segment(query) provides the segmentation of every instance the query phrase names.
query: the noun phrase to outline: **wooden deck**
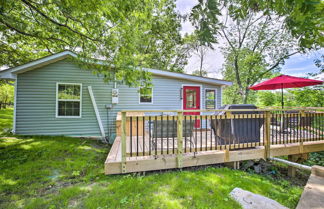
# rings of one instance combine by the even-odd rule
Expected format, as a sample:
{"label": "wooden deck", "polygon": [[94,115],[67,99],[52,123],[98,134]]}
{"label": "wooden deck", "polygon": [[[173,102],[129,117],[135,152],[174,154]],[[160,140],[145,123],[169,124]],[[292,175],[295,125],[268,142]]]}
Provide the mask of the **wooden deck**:
{"label": "wooden deck", "polygon": [[[198,119],[204,122],[203,129],[194,128],[191,122],[191,116],[186,118],[185,111],[173,111],[177,116],[146,116],[145,112],[155,113],[170,112],[161,110],[157,111],[133,111],[143,113],[139,116],[129,115],[132,111],[121,111],[116,133],[118,134],[105,162],[105,174],[116,174],[186,167],[239,161],[274,157],[288,155],[297,155],[312,152],[324,151],[324,113],[322,109],[319,113],[315,108],[312,113],[307,109],[294,109],[294,113],[288,113],[283,109],[276,110],[270,109],[256,109],[254,110],[227,110],[221,115],[200,115]],[[255,110],[257,114],[237,114],[237,111],[242,112]],[[202,113],[206,113],[225,110],[197,110]]]}
{"label": "wooden deck", "polygon": [[[207,134],[207,139],[210,139],[210,131],[200,132],[192,134],[196,137],[197,141],[193,138],[193,142],[191,145],[188,138],[188,143],[183,142],[183,148],[184,152],[183,157],[183,163],[182,167],[186,167],[213,164],[238,161],[264,158],[265,154],[265,149],[263,145],[263,136],[261,136],[260,142],[225,145],[216,145],[215,140],[204,140],[199,136]],[[131,138],[127,137],[126,151],[127,173],[131,172],[135,172],[166,169],[177,168],[177,143],[171,138],[157,138],[157,150],[152,145],[152,139],[151,139],[139,136],[137,145],[137,138],[133,136],[132,145],[133,150],[131,155],[130,148],[130,142]],[[280,136],[280,138],[284,138],[287,140],[280,142],[276,141],[276,132],[273,131],[271,135],[272,143],[270,147],[270,157],[307,153],[311,152],[324,151],[324,140],[318,141],[318,135],[304,131],[303,135],[309,136],[301,146],[301,142],[296,142],[297,138],[289,137],[289,134],[284,134],[287,136]],[[105,163],[105,174],[121,174],[121,167],[122,160],[121,151],[121,137],[117,137],[109,153]],[[170,146],[166,146],[168,142]],[[151,144],[151,152],[150,149],[150,142]],[[163,153],[161,148],[161,147],[163,147]],[[138,146],[138,152],[136,151]]]}

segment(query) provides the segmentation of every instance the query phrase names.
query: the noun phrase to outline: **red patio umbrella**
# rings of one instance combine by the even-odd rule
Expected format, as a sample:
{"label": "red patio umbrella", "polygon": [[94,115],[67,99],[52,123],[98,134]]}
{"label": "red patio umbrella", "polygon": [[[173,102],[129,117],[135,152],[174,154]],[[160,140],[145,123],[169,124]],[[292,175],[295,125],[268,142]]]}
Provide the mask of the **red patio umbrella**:
{"label": "red patio umbrella", "polygon": [[283,89],[286,88],[297,88],[314,85],[323,84],[323,81],[318,80],[308,79],[297,77],[286,75],[281,75],[253,86],[249,87],[249,89],[256,90],[270,90],[281,89],[282,95],[282,109],[284,105],[283,96]]}

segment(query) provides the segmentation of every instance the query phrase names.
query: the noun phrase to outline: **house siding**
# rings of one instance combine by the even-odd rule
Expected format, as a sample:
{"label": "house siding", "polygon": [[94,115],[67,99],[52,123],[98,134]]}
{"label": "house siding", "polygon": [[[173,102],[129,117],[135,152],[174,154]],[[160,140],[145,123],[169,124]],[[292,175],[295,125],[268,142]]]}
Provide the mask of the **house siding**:
{"label": "house siding", "polygon": [[[92,86],[93,92],[106,134],[110,130],[111,134],[115,132],[115,120],[117,112],[124,110],[159,110],[163,109],[168,110],[182,109],[182,101],[180,98],[180,90],[183,84],[190,85],[202,85],[201,96],[201,107],[205,109],[205,88],[216,88],[216,106],[220,108],[221,102],[221,87],[217,85],[213,85],[159,76],[153,76],[153,104],[139,104],[138,88],[130,88],[124,85],[117,85],[119,92],[119,104],[114,105],[112,109],[108,111],[105,107],[107,104],[111,104],[111,94],[112,84],[104,83],[100,76],[95,75],[90,71],[80,69],[79,66],[67,60],[62,60],[43,67],[20,74],[17,77],[16,125],[16,133],[27,135],[57,135],[80,136],[100,136],[100,132],[98,124],[88,91],[88,86]],[[56,82],[69,83],[82,83],[82,118],[56,118]]]}

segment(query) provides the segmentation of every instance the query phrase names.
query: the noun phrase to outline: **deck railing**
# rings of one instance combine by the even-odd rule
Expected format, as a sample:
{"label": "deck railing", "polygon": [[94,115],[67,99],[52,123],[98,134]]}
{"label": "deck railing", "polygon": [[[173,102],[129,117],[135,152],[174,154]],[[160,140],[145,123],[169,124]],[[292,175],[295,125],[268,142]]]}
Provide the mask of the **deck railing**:
{"label": "deck railing", "polygon": [[207,110],[173,111],[168,110],[162,111],[121,111],[121,144],[122,164],[126,169],[126,161],[127,157],[132,157],[153,156],[157,158],[164,155],[177,155],[178,161],[178,167],[181,167],[181,159],[184,154],[189,153],[197,154],[198,152],[214,150],[224,150],[226,151],[264,146],[265,150],[265,158],[270,157],[270,145],[299,143],[302,148],[303,142],[324,140],[324,113],[323,108],[311,108],[303,109],[299,108],[297,109],[267,109],[245,110]]}

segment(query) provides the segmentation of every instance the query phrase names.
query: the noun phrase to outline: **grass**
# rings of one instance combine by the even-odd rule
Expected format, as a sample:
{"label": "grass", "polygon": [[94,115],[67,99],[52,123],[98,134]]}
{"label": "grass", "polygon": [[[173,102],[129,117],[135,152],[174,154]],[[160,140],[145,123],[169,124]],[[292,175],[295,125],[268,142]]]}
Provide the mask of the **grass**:
{"label": "grass", "polygon": [[12,123],[13,113],[13,109],[11,108],[9,109],[0,109],[0,134],[5,131],[6,132],[10,130],[11,128],[12,130]]}
{"label": "grass", "polygon": [[[13,136],[3,133],[0,137],[0,208],[107,208],[239,208],[238,204],[229,197],[230,191],[237,187],[269,197],[290,208],[295,208],[303,188],[292,185],[289,181],[274,179],[264,176],[221,167],[202,167],[198,169],[189,169],[182,171],[176,170],[160,172],[151,172],[144,175],[135,174],[108,176],[104,175],[103,164],[109,150],[109,146],[93,140],[64,137],[32,136]],[[10,121],[1,118],[1,128],[10,126]],[[12,110],[7,110],[9,115]]]}

